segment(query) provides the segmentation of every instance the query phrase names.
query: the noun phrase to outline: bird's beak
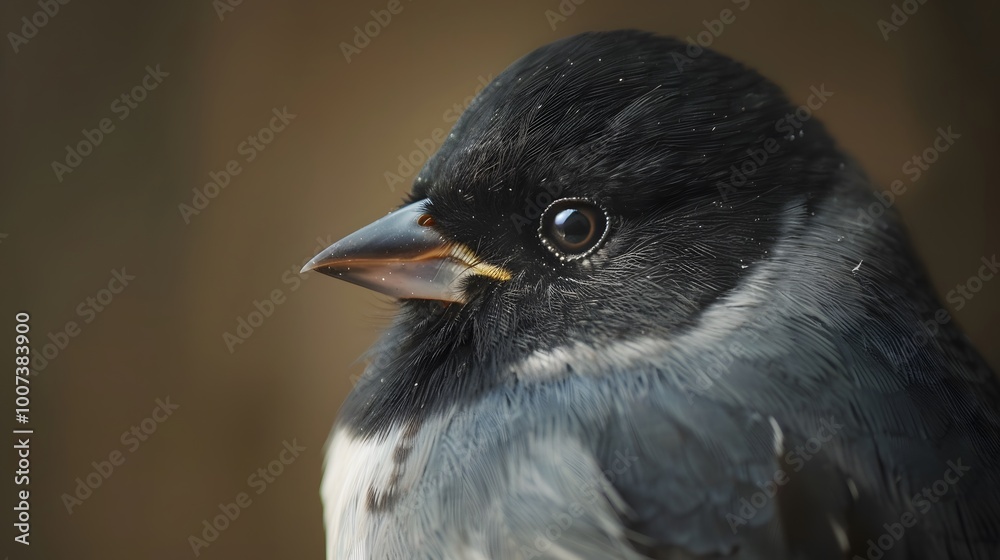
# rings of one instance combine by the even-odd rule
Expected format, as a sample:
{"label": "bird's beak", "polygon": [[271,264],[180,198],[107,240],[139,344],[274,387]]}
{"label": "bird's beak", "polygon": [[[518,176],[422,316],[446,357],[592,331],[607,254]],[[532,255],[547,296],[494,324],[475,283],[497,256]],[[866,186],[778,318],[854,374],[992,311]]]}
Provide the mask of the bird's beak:
{"label": "bird's beak", "polygon": [[477,274],[501,281],[509,280],[512,275],[506,270],[483,262],[465,245],[448,240],[435,230],[433,219],[425,211],[427,204],[426,198],[399,209],[338,241],[317,255],[302,268],[302,272],[314,270],[398,298],[427,299],[464,303],[463,279]]}

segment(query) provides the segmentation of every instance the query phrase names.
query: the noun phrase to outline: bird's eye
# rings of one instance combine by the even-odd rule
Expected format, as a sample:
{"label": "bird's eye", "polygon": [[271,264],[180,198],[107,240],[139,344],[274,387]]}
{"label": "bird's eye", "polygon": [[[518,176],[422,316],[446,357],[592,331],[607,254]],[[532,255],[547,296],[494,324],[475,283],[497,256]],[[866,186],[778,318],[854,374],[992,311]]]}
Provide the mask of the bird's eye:
{"label": "bird's eye", "polygon": [[539,235],[544,245],[562,260],[572,260],[586,256],[596,249],[607,233],[608,218],[605,212],[594,203],[584,199],[568,198],[554,202],[542,213]]}

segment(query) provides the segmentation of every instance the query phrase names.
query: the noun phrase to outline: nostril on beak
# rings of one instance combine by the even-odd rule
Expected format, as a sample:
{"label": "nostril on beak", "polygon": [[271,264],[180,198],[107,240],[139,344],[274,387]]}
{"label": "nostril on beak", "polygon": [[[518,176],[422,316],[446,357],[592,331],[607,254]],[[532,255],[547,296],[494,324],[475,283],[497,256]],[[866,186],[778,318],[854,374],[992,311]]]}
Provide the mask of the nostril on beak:
{"label": "nostril on beak", "polygon": [[427,214],[422,214],[417,220],[418,225],[425,227],[431,227],[435,225],[435,220],[431,215]]}

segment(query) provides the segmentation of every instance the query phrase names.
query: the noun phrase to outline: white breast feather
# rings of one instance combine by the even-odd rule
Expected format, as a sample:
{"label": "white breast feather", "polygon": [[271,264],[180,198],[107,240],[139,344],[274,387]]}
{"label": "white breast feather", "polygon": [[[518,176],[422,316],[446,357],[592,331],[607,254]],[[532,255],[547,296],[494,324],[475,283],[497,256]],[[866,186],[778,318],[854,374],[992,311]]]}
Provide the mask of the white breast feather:
{"label": "white breast feather", "polygon": [[366,560],[370,558],[367,539],[371,532],[373,519],[366,505],[369,488],[387,488],[393,473],[392,455],[400,436],[399,431],[384,438],[365,441],[353,438],[342,429],[338,429],[333,436],[327,451],[321,489],[327,540],[327,560]]}

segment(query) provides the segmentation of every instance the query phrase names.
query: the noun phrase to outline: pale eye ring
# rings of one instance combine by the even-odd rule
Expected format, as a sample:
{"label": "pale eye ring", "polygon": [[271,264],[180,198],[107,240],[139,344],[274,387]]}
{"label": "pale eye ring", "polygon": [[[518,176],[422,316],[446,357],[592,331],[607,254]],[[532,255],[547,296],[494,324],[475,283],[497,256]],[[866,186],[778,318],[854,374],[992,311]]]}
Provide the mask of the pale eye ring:
{"label": "pale eye ring", "polygon": [[590,254],[599,247],[607,234],[609,221],[607,213],[599,206],[590,200],[579,198],[564,198],[551,203],[542,213],[538,234],[544,246],[563,261],[580,259]]}

